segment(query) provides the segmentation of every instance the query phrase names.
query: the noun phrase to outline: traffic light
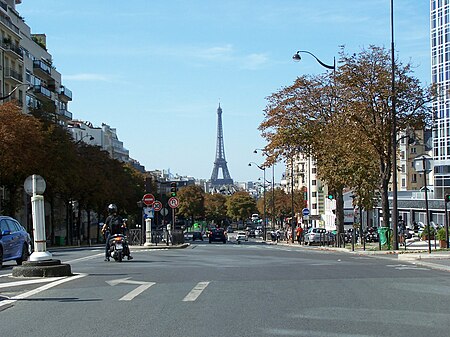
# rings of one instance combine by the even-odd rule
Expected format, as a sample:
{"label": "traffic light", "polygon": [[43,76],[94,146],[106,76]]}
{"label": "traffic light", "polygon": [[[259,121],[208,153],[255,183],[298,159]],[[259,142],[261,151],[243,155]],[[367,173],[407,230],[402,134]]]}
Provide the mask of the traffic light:
{"label": "traffic light", "polygon": [[333,200],[333,195],[332,194],[328,194],[327,197],[329,200]]}
{"label": "traffic light", "polygon": [[445,195],[444,199],[446,203],[449,202],[450,202],[450,194],[445,194]]}
{"label": "traffic light", "polygon": [[175,182],[171,182],[171,197],[176,197],[177,187],[177,183]]}

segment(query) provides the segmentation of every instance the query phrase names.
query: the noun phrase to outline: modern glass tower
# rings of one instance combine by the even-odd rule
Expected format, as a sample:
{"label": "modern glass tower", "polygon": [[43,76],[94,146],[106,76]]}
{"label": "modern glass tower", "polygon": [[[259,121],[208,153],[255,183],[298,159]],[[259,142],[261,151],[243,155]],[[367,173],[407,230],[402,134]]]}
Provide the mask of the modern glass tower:
{"label": "modern glass tower", "polygon": [[450,88],[450,0],[431,0],[431,14],[430,18],[431,38],[431,63],[432,83],[437,85],[440,94],[438,99],[433,104],[434,111],[433,132],[433,151],[435,199],[442,199],[445,193],[450,193]]}

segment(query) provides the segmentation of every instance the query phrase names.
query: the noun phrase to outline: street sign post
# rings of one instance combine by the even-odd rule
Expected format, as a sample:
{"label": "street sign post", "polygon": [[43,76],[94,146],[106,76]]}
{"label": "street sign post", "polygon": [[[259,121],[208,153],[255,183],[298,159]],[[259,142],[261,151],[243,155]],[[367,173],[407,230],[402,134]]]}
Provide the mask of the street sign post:
{"label": "street sign post", "polygon": [[160,211],[162,208],[162,203],[160,201],[156,200],[155,202],[154,200],[153,207],[154,211]]}
{"label": "street sign post", "polygon": [[302,215],[305,216],[307,216],[311,213],[310,212],[308,208],[304,208],[302,211]]}
{"label": "street sign post", "polygon": [[144,195],[142,200],[145,205],[149,206],[153,205],[153,204],[155,200],[155,196],[154,198],[153,194],[148,193]]}
{"label": "street sign post", "polygon": [[168,203],[169,207],[173,208],[177,208],[179,204],[179,200],[175,197],[171,197],[170,199],[169,197]]}

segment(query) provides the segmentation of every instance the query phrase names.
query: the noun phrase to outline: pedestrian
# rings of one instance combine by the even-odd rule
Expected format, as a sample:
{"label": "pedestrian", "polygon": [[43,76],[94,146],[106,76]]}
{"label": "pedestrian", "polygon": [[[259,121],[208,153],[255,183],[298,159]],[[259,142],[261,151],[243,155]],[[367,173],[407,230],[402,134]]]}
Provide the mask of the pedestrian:
{"label": "pedestrian", "polygon": [[298,226],[296,232],[297,241],[300,245],[301,244],[303,232],[303,230],[301,226]]}

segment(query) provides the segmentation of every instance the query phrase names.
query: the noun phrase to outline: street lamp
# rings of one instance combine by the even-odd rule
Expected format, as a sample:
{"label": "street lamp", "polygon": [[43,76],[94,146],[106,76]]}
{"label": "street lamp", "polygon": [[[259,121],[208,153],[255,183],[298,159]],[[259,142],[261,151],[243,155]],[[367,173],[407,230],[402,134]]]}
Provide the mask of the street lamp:
{"label": "street lamp", "polygon": [[426,221],[428,236],[428,253],[431,253],[431,233],[430,228],[429,211],[428,198],[427,177],[427,173],[431,172],[431,158],[427,155],[423,155],[418,157],[413,160],[414,167],[417,172],[423,173],[424,177],[424,191],[425,195],[426,217]]}
{"label": "street lamp", "polygon": [[[327,69],[333,70],[333,80],[335,88],[336,86],[336,64],[335,57],[333,57],[333,65],[328,65],[323,62],[311,52],[304,50],[299,50],[292,56],[293,60],[297,62],[301,60],[300,52],[301,53],[305,53],[310,55],[322,66]],[[310,173],[311,171],[311,167],[309,167],[308,180],[309,182],[311,179]],[[333,108],[335,109],[335,100],[334,98]],[[308,188],[308,193],[310,193],[310,188]],[[291,159],[292,161],[292,168],[293,166],[293,159]],[[312,196],[310,200],[309,198],[309,202],[311,202]],[[293,229],[293,233],[294,235],[294,231]],[[293,241],[291,242],[294,242],[294,238]],[[293,182],[293,177],[292,180]],[[293,200],[292,203],[293,205]]]}
{"label": "street lamp", "polygon": [[263,239],[266,240],[266,188],[265,179],[266,181],[265,174],[265,167],[262,167],[255,163],[256,162],[251,162],[247,165],[250,166],[255,165],[257,168],[263,171],[263,178],[264,182],[263,187],[263,201],[264,205],[263,210]]}
{"label": "street lamp", "polygon": [[75,142],[75,145],[77,145],[81,143],[84,138],[89,137],[89,140],[92,141],[95,139],[93,136],[89,135],[86,135],[82,136],[79,140]]}
{"label": "street lamp", "polygon": [[[274,171],[275,163],[273,163],[272,166],[272,228],[274,228],[275,224],[275,175],[274,177],[275,172]],[[266,152],[262,149],[256,149],[255,148],[254,153],[258,153],[258,150],[262,152],[266,157],[268,156],[267,152]]]}
{"label": "street lamp", "polygon": [[31,84],[27,83],[21,83],[14,87],[12,91],[7,94],[6,96],[0,97],[1,102],[2,101],[5,100],[11,96],[19,87],[23,86],[27,86],[29,87],[25,90],[28,91],[30,90],[34,87]]}
{"label": "street lamp", "polygon": [[397,172],[397,129],[396,106],[395,78],[395,66],[394,43],[394,25],[393,4],[393,0],[390,1],[391,23],[391,85],[392,105],[391,109],[392,129],[391,142],[392,140],[392,174],[393,190],[392,213],[391,217],[392,219],[393,241],[394,250],[398,250],[399,247],[398,242],[398,231],[397,227],[398,219],[398,199]]}
{"label": "street lamp", "polygon": [[292,56],[293,60],[297,62],[301,60],[300,52],[301,53],[306,53],[310,55],[315,58],[318,63],[324,67],[335,71],[336,69],[335,58],[333,58],[333,65],[328,65],[324,63],[319,59],[312,53],[308,51],[303,50],[299,50]]}

